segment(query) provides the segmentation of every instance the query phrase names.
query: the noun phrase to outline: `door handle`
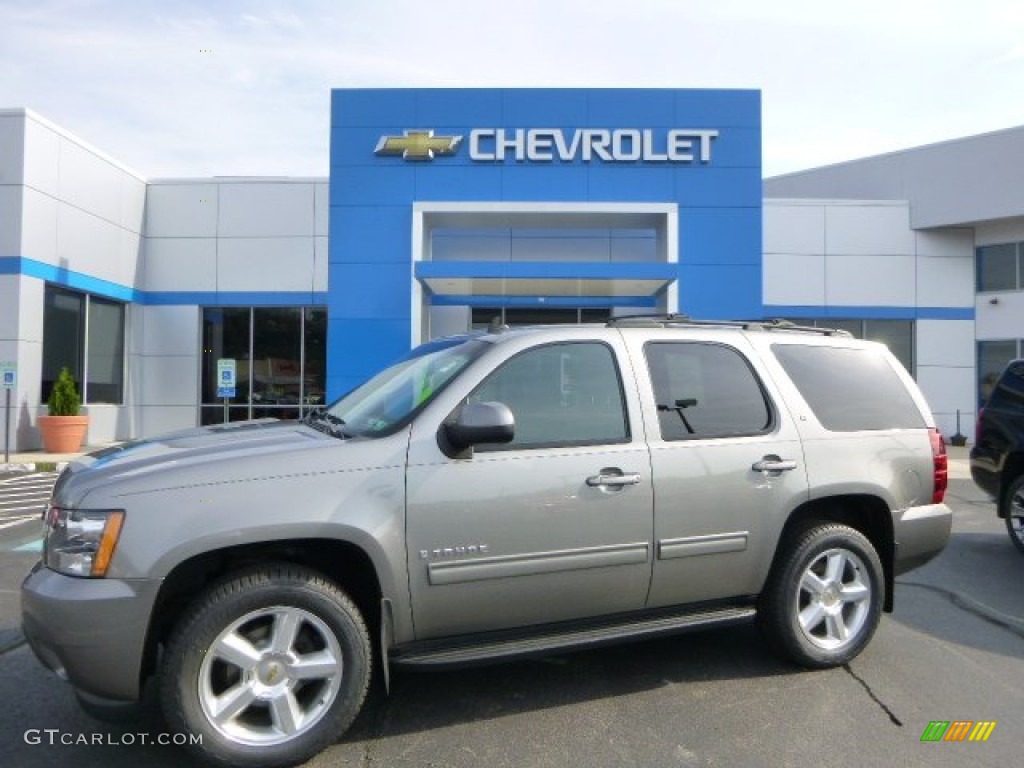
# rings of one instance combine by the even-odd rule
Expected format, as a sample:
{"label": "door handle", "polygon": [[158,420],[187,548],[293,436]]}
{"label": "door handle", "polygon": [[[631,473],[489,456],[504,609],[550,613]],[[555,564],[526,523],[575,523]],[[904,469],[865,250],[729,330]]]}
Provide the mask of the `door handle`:
{"label": "door handle", "polygon": [[776,455],[766,455],[761,460],[754,463],[751,467],[753,471],[762,473],[768,476],[779,476],[782,472],[797,469],[797,462],[793,460],[785,460]]}
{"label": "door handle", "polygon": [[586,485],[593,487],[620,487],[638,484],[642,481],[639,473],[622,473],[621,471],[609,469],[603,469],[599,474],[586,478]]}

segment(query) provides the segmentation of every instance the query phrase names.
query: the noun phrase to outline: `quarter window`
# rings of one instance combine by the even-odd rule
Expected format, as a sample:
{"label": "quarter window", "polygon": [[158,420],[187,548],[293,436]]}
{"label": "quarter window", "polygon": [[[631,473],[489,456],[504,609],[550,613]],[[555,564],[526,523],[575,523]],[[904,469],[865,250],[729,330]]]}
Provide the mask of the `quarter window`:
{"label": "quarter window", "polygon": [[913,399],[897,373],[884,356],[875,350],[841,347],[775,344],[773,352],[825,429],[832,431],[853,431],[921,428],[925,426],[923,418]]}
{"label": "quarter window", "polygon": [[629,435],[621,381],[611,348],[601,343],[580,342],[548,345],[523,352],[507,361],[482,383],[469,399],[473,402],[498,401],[509,407],[515,418],[515,439],[507,445],[487,447],[493,450],[603,444],[628,442]]}
{"label": "quarter window", "polygon": [[693,342],[659,342],[646,345],[646,356],[656,399],[661,436],[668,441],[761,434],[770,429],[772,422],[772,412],[763,389],[748,363],[738,351],[724,345]]}

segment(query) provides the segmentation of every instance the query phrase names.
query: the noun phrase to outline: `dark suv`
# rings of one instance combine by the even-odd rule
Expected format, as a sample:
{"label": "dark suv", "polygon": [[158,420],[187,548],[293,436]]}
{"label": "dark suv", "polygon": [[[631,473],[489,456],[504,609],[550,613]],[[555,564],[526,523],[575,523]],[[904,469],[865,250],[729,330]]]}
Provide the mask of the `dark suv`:
{"label": "dark suv", "polygon": [[971,472],[976,484],[996,499],[998,516],[1004,519],[1011,541],[1024,554],[1024,359],[1011,361],[999,378],[989,398],[979,413],[975,446],[971,452]]}

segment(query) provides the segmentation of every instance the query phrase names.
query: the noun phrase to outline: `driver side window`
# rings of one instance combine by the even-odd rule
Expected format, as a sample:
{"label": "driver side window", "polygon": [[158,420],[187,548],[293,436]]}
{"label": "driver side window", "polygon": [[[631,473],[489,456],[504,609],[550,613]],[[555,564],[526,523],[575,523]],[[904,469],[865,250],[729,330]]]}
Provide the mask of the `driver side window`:
{"label": "driver side window", "polygon": [[515,418],[515,440],[500,446],[481,446],[482,451],[617,443],[628,442],[629,436],[622,385],[612,349],[597,341],[546,345],[525,351],[508,360],[485,380],[469,398],[470,402],[498,401],[509,407]]}

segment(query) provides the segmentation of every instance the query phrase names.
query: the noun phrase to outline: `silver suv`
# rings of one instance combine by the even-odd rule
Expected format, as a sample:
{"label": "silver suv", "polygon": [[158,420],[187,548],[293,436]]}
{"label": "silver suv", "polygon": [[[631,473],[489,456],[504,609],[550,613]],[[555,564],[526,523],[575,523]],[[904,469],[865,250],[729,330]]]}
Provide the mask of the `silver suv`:
{"label": "silver suv", "polygon": [[223,765],[280,766],[307,759],[339,738],[360,711],[374,668],[386,687],[392,667],[436,667],[540,654],[756,619],[773,648],[799,665],[821,668],[844,664],[863,650],[893,600],[893,577],[933,558],[946,544],[951,526],[943,440],[915,383],[883,346],[833,331],[772,323],[700,322],[665,316],[614,320],[609,325],[508,329],[430,342],[303,422],[258,421],[195,429],[99,452],[74,463],[60,476],[47,516],[44,556],[22,585],[24,632],[41,661],[70,680],[87,711],[106,715],[138,702],[143,683],[155,677],[169,728],[201,736],[200,754]]}

